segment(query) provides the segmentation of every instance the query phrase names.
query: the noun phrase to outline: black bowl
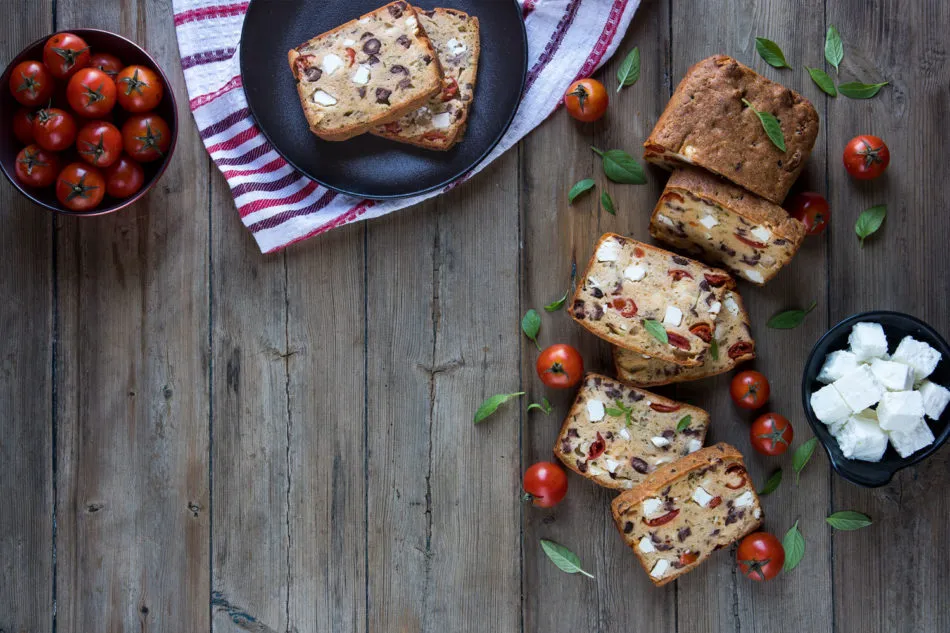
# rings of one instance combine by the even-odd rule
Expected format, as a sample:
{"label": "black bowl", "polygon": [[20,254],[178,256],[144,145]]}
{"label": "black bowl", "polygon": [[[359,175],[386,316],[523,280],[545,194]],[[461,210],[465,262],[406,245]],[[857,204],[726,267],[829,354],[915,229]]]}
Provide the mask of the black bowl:
{"label": "black bowl", "polygon": [[827,453],[832,466],[838,474],[849,481],[865,487],[878,487],[887,484],[897,471],[920,462],[938,450],[950,435],[950,408],[936,421],[927,420],[935,436],[934,443],[906,458],[902,458],[890,445],[880,462],[865,462],[844,457],[835,438],[831,435],[826,425],[816,418],[810,404],[810,395],[825,385],[816,379],[827,355],[831,352],[848,348],[848,338],[854,324],[861,322],[873,322],[881,324],[887,337],[889,350],[893,350],[902,338],[908,335],[927,343],[942,354],[943,358],[929,379],[938,384],[945,385],[950,384],[950,346],[932,327],[912,316],[892,311],[875,311],[853,315],[840,322],[828,331],[815,345],[806,361],[802,384],[802,398],[806,419]]}
{"label": "black bowl", "polygon": [[[79,36],[87,42],[93,52],[106,52],[115,55],[126,65],[141,65],[152,69],[161,77],[165,87],[163,98],[154,112],[163,118],[169,127],[173,140],[162,160],[142,164],[144,171],[144,184],[138,192],[129,198],[117,199],[107,195],[96,209],[84,212],[71,211],[60,204],[52,187],[42,188],[32,188],[21,185],[15,177],[15,159],[23,146],[12,133],[14,114],[22,107],[13,97],[8,88],[10,72],[20,61],[33,60],[42,61],[43,46],[51,34],[36,41],[27,47],[9,63],[0,78],[0,170],[21,193],[35,203],[49,210],[69,215],[90,217],[102,215],[117,211],[130,205],[143,196],[159,179],[167,167],[175,149],[178,132],[177,108],[171,84],[160,67],[146,51],[133,42],[117,34],[97,29],[70,29],[69,32]],[[58,80],[56,94],[53,99],[53,105],[71,111],[63,96],[63,82]],[[113,113],[117,127],[121,127],[128,115],[117,104]],[[78,159],[74,149],[62,153],[63,166]]]}

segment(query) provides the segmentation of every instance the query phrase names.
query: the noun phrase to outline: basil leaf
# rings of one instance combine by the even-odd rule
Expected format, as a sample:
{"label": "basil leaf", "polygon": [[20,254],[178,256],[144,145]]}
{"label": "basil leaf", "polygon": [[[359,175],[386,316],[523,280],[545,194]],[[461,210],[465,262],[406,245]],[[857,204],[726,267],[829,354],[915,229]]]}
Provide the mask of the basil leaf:
{"label": "basil leaf", "polygon": [[796,568],[803,558],[805,550],[805,542],[803,537],[798,528],[798,521],[786,532],[782,542],[783,549],[785,550],[785,561],[783,567],[783,572],[789,572]]}
{"label": "basil leaf", "polygon": [[533,341],[540,351],[540,345],[537,340],[541,325],[541,320],[539,314],[533,309],[529,309],[522,318],[521,324],[522,330],[526,337]]}
{"label": "basil leaf", "polygon": [[821,69],[806,67],[805,67],[814,83],[824,92],[830,96],[836,97],[838,93],[835,87],[834,82],[830,76]]}
{"label": "basil leaf", "polygon": [[603,207],[606,211],[612,215],[616,215],[616,210],[613,203],[612,199],[607,191],[603,189],[601,196],[601,203]]}
{"label": "basil leaf", "polygon": [[756,50],[766,63],[776,68],[787,68],[791,69],[785,58],[784,54],[778,44],[771,40],[760,37],[756,37]]}
{"label": "basil leaf", "polygon": [[850,82],[839,85],[838,89],[842,95],[852,99],[868,99],[877,95],[881,88],[889,84],[886,82],[871,84],[867,84],[859,82]]}
{"label": "basil leaf", "polygon": [[808,463],[814,452],[818,442],[817,438],[813,437],[808,440],[798,447],[793,455],[793,467],[796,473],[796,481],[798,481],[801,472]]}
{"label": "basil leaf", "polygon": [[793,329],[799,326],[803,321],[806,315],[816,308],[816,303],[814,300],[811,305],[805,310],[798,309],[781,312],[771,317],[767,323],[767,327],[774,329]]}
{"label": "basil leaf", "polygon": [[710,350],[710,355],[712,359],[718,361],[719,357],[719,348],[717,339],[713,338],[710,343],[709,352]]}
{"label": "basil leaf", "polygon": [[542,411],[545,414],[549,414],[553,408],[551,404],[546,397],[543,397],[541,403],[532,403],[528,405],[527,410],[528,411],[535,409]]}
{"label": "basil leaf", "polygon": [[761,496],[767,495],[775,491],[781,483],[783,475],[783,471],[779,468],[770,476],[762,489],[757,493]]}
{"label": "basil leaf", "polygon": [[625,414],[621,409],[613,408],[605,408],[605,413],[612,417],[619,417]]}
{"label": "basil leaf", "polygon": [[665,344],[669,343],[668,335],[664,327],[658,321],[650,319],[645,319],[643,323],[645,328],[650,335],[660,342]]}
{"label": "basil leaf", "polygon": [[742,102],[754,112],[759,119],[768,137],[775,146],[783,152],[787,151],[783,134],[780,124],[774,115],[770,113],[756,110],[749,101],[743,98]]}
{"label": "basil leaf", "polygon": [[858,512],[852,511],[842,511],[834,513],[826,518],[826,522],[835,529],[845,531],[856,530],[871,525],[872,521],[868,516]]}
{"label": "basil leaf", "polygon": [[566,291],[562,297],[544,306],[544,310],[547,312],[555,312],[563,307],[568,297],[569,291]]}
{"label": "basil leaf", "polygon": [[595,147],[590,148],[603,159],[603,169],[608,179],[619,184],[646,184],[647,180],[642,166],[629,154],[621,150],[609,150],[605,152]]}
{"label": "basil leaf", "polygon": [[692,419],[691,420],[691,415],[686,415],[679,421],[676,427],[676,432],[680,433],[687,429],[691,423]]}
{"label": "basil leaf", "polygon": [[582,194],[592,189],[595,185],[595,179],[587,178],[576,183],[570,190],[568,195],[569,203],[573,203],[574,200]]}
{"label": "basil leaf", "polygon": [[560,569],[568,574],[580,573],[590,578],[595,577],[581,568],[580,561],[577,555],[564,546],[550,540],[542,539],[540,541],[542,549],[549,559]]}
{"label": "basil leaf", "polygon": [[617,74],[617,78],[619,83],[617,90],[618,94],[624,87],[631,86],[637,82],[640,76],[641,65],[639,48],[635,47],[624,60],[619,69]]}
{"label": "basil leaf", "polygon": [[483,401],[477,410],[474,417],[474,423],[477,424],[483,421],[497,411],[500,406],[511,399],[524,395],[526,392],[517,392],[515,393],[494,395]]}
{"label": "basil leaf", "polygon": [[825,47],[824,52],[826,61],[836,69],[836,73],[839,69],[839,66],[843,58],[843,43],[837,30],[834,25],[829,25],[826,35]]}
{"label": "basil leaf", "polygon": [[860,240],[860,245],[863,247],[865,239],[877,231],[882,225],[887,213],[886,205],[877,205],[866,210],[860,215],[855,225],[855,231]]}

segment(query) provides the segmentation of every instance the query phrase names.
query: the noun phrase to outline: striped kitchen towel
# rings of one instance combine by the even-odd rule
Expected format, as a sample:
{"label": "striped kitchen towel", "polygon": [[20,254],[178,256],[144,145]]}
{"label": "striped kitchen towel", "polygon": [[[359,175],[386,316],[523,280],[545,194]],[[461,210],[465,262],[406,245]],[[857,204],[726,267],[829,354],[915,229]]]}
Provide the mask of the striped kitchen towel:
{"label": "striped kitchen towel", "polygon": [[[358,220],[374,218],[404,208],[441,193],[458,184],[417,197],[384,201],[363,200],[329,190],[295,171],[266,141],[251,117],[242,86],[239,65],[239,44],[241,29],[248,3],[229,0],[173,0],[175,26],[191,109],[204,144],[229,185],[242,220],[265,253],[274,252],[296,242]],[[602,65],[616,50],[640,0],[521,0],[528,38],[528,76],[522,100],[512,125],[498,145],[466,178],[471,177],[519,141],[557,108],[562,94],[574,78],[586,77]]]}

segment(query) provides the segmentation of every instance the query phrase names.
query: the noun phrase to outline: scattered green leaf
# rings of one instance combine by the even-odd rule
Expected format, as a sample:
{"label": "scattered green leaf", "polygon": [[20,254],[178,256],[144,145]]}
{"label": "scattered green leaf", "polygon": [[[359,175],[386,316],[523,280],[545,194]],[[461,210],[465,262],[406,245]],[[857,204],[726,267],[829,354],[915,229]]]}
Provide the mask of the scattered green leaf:
{"label": "scattered green leaf", "polygon": [[858,512],[852,511],[841,511],[834,513],[826,518],[826,522],[835,529],[845,531],[856,530],[871,525],[872,521],[868,516]]}
{"label": "scattered green leaf", "polygon": [[772,493],[778,488],[782,480],[783,475],[783,471],[779,468],[771,475],[769,477],[762,489],[757,494],[764,496]]}
{"label": "scattered green leaf", "polygon": [[718,342],[716,338],[712,338],[709,349],[711,358],[714,360],[718,361],[719,357],[719,347]]}
{"label": "scattered green leaf", "polygon": [[767,327],[774,329],[793,329],[799,326],[803,321],[806,315],[813,311],[817,304],[814,300],[811,305],[805,310],[798,309],[785,311],[772,316],[767,323]]}
{"label": "scattered green leaf", "polygon": [[527,410],[528,411],[535,409],[542,411],[546,415],[550,413],[553,409],[551,404],[546,397],[543,397],[541,403],[532,403],[528,405]]}
{"label": "scattered green leaf", "polygon": [[834,25],[829,25],[826,35],[825,48],[825,58],[830,65],[834,67],[837,73],[840,64],[843,59],[843,44],[839,33]]}
{"label": "scattered green leaf", "polygon": [[645,319],[643,323],[645,328],[650,335],[663,344],[668,344],[669,342],[668,334],[662,324],[655,320],[651,319]]}
{"label": "scattered green leaf", "polygon": [[805,550],[805,541],[798,527],[799,522],[797,520],[794,525],[788,530],[784,536],[782,543],[785,554],[785,561],[783,567],[783,572],[790,572],[796,568],[803,558]]}
{"label": "scattered green leaf", "polygon": [[812,437],[801,445],[796,450],[793,455],[793,467],[796,473],[796,481],[798,481],[801,472],[808,463],[814,452],[818,442],[817,438]]}
{"label": "scattered green leaf", "polygon": [[860,82],[851,82],[838,85],[838,89],[842,95],[852,99],[868,99],[876,96],[882,87],[888,85],[888,82],[872,84],[867,84]]}
{"label": "scattered green leaf", "polygon": [[569,290],[564,293],[562,297],[544,306],[544,310],[547,312],[554,312],[560,310],[564,305],[567,299],[568,295],[570,291]]}
{"label": "scattered green leaf", "polygon": [[687,429],[691,423],[692,420],[691,415],[686,415],[680,419],[676,427],[676,432],[681,433]]}
{"label": "scattered green leaf", "polygon": [[748,100],[743,98],[742,102],[754,112],[759,119],[768,137],[775,146],[783,152],[787,151],[783,133],[779,122],[774,115],[768,112],[757,110]]}
{"label": "scattered green leaf", "polygon": [[860,215],[855,225],[855,231],[860,241],[860,245],[863,247],[865,239],[876,232],[882,225],[887,213],[886,205],[877,205],[866,210]]}
{"label": "scattered green leaf", "polygon": [[776,68],[787,68],[791,69],[791,67],[787,62],[783,52],[779,46],[773,41],[766,38],[756,37],[756,50],[766,63]]}
{"label": "scattered green leaf", "polygon": [[615,402],[616,407],[609,407],[605,409],[605,412],[612,417],[624,417],[626,426],[628,427],[632,426],[632,418],[633,410],[632,406],[625,405],[622,400],[617,399]]}
{"label": "scattered green leaf", "polygon": [[607,191],[603,189],[601,196],[601,203],[605,211],[606,211],[612,215],[616,215],[616,210],[613,203],[612,199]]}
{"label": "scattered green leaf", "polygon": [[584,193],[594,188],[595,184],[595,179],[587,178],[576,183],[570,190],[568,195],[569,203],[573,203],[575,199]]}
{"label": "scattered green leaf", "polygon": [[569,574],[579,573],[591,578],[595,577],[582,569],[578,556],[564,546],[552,541],[545,539],[540,540],[543,551],[552,562],[560,569]]}
{"label": "scattered green leaf", "polygon": [[640,76],[641,64],[639,48],[635,47],[627,56],[622,63],[617,73],[618,85],[617,91],[618,93],[625,87],[631,86],[636,83]]}
{"label": "scattered green leaf", "polygon": [[646,184],[647,180],[642,166],[631,156],[622,150],[612,150],[604,151],[592,146],[593,151],[603,159],[603,169],[608,179],[619,184]]}
{"label": "scattered green leaf", "polygon": [[541,349],[540,345],[537,340],[538,335],[541,327],[541,319],[539,314],[533,309],[529,309],[522,318],[521,324],[522,330],[526,337],[530,340],[534,342],[539,350]]}
{"label": "scattered green leaf", "polygon": [[806,65],[806,69],[814,83],[824,92],[830,96],[837,97],[838,92],[837,91],[833,79],[821,69],[808,67]]}
{"label": "scattered green leaf", "polygon": [[477,424],[483,421],[490,416],[495,413],[500,406],[513,398],[521,396],[526,392],[518,392],[514,393],[493,395],[482,402],[475,414],[473,423]]}

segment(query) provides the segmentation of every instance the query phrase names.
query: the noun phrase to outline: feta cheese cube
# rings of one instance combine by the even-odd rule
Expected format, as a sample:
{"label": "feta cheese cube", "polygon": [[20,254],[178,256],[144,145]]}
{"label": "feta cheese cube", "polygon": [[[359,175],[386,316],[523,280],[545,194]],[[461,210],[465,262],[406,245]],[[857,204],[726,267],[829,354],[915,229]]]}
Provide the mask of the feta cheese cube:
{"label": "feta cheese cube", "polygon": [[625,440],[630,440],[631,436],[629,432],[626,428],[621,428],[619,432],[618,433],[619,436]]}
{"label": "feta cheese cube", "polygon": [[623,273],[623,277],[631,281],[641,281],[645,276],[647,271],[645,266],[638,264],[633,264],[624,269]]}
{"label": "feta cheese cube", "polygon": [[702,444],[699,439],[691,438],[687,443],[687,449],[688,453],[692,453],[697,451],[702,448]]}
{"label": "feta cheese cube", "polygon": [[620,245],[615,239],[608,239],[601,244],[597,252],[597,262],[611,262],[617,260],[620,252]]}
{"label": "feta cheese cube", "polygon": [[738,315],[740,311],[739,305],[735,300],[730,294],[725,297],[723,302],[728,311],[733,315]]}
{"label": "feta cheese cube", "polygon": [[639,542],[639,548],[642,553],[652,553],[656,551],[655,547],[651,540],[648,536],[643,536]]}
{"label": "feta cheese cube", "polygon": [[829,353],[816,379],[823,383],[829,384],[837,380],[846,374],[858,368],[859,363],[857,358],[852,352],[842,350]]}
{"label": "feta cheese cube", "polygon": [[920,384],[919,391],[923,399],[925,415],[932,420],[938,420],[949,403],[950,405],[950,390],[926,380]]}
{"label": "feta cheese cube", "polygon": [[353,82],[359,85],[366,85],[370,81],[371,71],[369,65],[361,64],[351,78]]}
{"label": "feta cheese cube", "polygon": [[[438,129],[447,129],[451,124],[452,120],[451,113],[447,112],[443,112],[433,116],[431,121],[433,126]],[[608,261],[606,260],[599,260],[602,261]]]}
{"label": "feta cheese cube", "polygon": [[810,402],[813,412],[818,419],[823,423],[829,426],[847,419],[851,415],[852,411],[833,385],[827,385],[811,395]]}
{"label": "feta cheese cube", "polygon": [[863,361],[881,357],[886,354],[888,349],[886,337],[882,326],[878,323],[862,322],[854,325],[849,338],[850,348],[859,361]]}
{"label": "feta cheese cube", "polygon": [[754,283],[764,283],[764,278],[762,274],[758,271],[753,269],[745,269],[742,273],[748,280]]}
{"label": "feta cheese cube", "polygon": [[591,422],[597,422],[603,420],[605,413],[605,406],[603,402],[599,400],[593,399],[587,401],[586,406],[589,418]]}
{"label": "feta cheese cube", "polygon": [[891,391],[903,391],[912,389],[914,381],[913,369],[907,365],[891,361],[878,359],[873,359],[870,365],[871,370],[875,377],[882,386]]}
{"label": "feta cheese cube", "polygon": [[705,508],[714,497],[710,494],[701,486],[697,486],[691,497],[693,501],[697,503],[700,506]]}
{"label": "feta cheese cube", "polygon": [[719,222],[716,218],[711,215],[706,215],[698,221],[707,229],[711,229],[719,224]]}
{"label": "feta cheese cube", "polygon": [[651,442],[655,447],[661,448],[666,447],[670,445],[670,440],[664,437],[660,436],[656,436],[651,438]]}
{"label": "feta cheese cube", "polygon": [[678,327],[682,320],[683,314],[681,310],[674,306],[667,306],[663,323],[674,327]]}
{"label": "feta cheese cube", "polygon": [[321,89],[317,89],[311,96],[311,100],[316,104],[329,107],[334,105],[337,103],[337,99],[330,94]]}
{"label": "feta cheese cube", "polygon": [[772,234],[770,230],[765,227],[761,226],[757,226],[750,230],[750,232],[758,241],[767,243],[772,238]]}
{"label": "feta cheese cube", "polygon": [[935,440],[933,433],[925,421],[921,419],[917,424],[907,430],[899,431],[893,431],[889,433],[890,443],[902,458],[908,457],[919,450],[932,444]]}
{"label": "feta cheese cube", "polygon": [[879,423],[882,429],[888,431],[908,431],[919,423],[924,417],[923,399],[920,393],[916,391],[886,392],[881,399],[876,411]]}
{"label": "feta cheese cube", "polygon": [[911,366],[914,370],[916,382],[922,380],[932,373],[941,359],[941,354],[928,344],[907,336],[900,343],[892,356],[891,360]]}
{"label": "feta cheese cube", "polygon": [[666,574],[670,567],[670,562],[664,559],[659,559],[654,566],[650,572],[650,576],[656,579],[662,578]]}
{"label": "feta cheese cube", "polygon": [[338,70],[344,66],[344,62],[342,58],[330,52],[329,54],[325,55],[321,62],[321,70],[328,75],[333,75]]}
{"label": "feta cheese cube", "polygon": [[663,510],[663,501],[658,498],[654,497],[645,499],[642,503],[642,511],[645,516],[650,517],[657,515]]}
{"label": "feta cheese cube", "polygon": [[609,457],[605,457],[603,463],[608,472],[615,473],[616,469],[620,464],[620,462]]}
{"label": "feta cheese cube", "polygon": [[863,416],[851,416],[836,436],[840,448],[845,458],[874,462],[880,461],[887,447],[889,439],[887,434],[882,430],[874,420]]}
{"label": "feta cheese cube", "polygon": [[854,413],[860,412],[878,403],[885,392],[866,365],[861,365],[856,369],[846,374],[835,382],[831,383]]}
{"label": "feta cheese cube", "polygon": [[718,301],[714,301],[713,303],[709,305],[708,312],[711,314],[717,315],[721,311],[722,303]]}
{"label": "feta cheese cube", "polygon": [[734,505],[737,507],[744,507],[752,505],[754,501],[754,497],[752,492],[747,490],[735,499]]}

